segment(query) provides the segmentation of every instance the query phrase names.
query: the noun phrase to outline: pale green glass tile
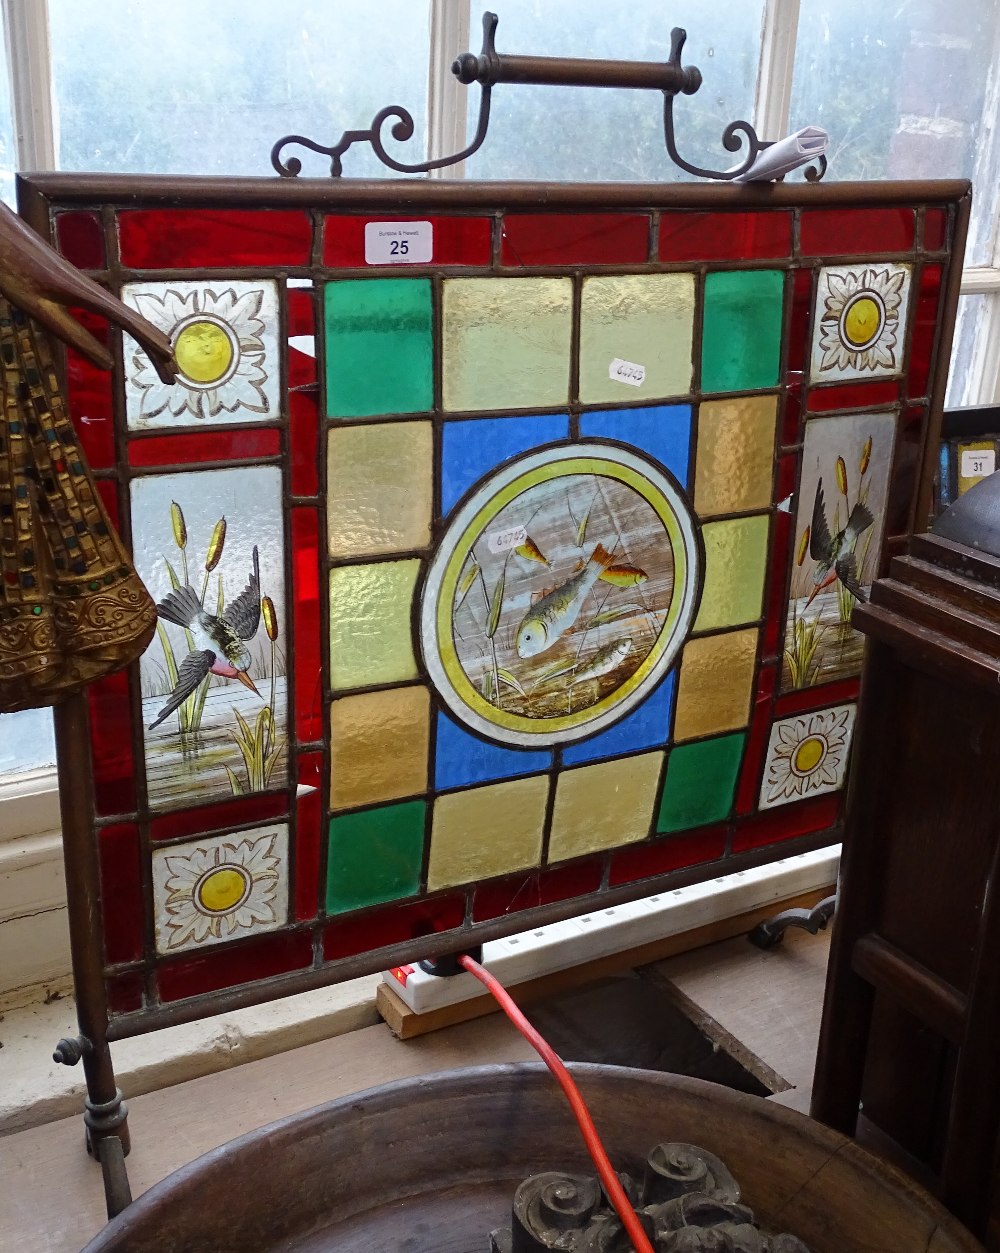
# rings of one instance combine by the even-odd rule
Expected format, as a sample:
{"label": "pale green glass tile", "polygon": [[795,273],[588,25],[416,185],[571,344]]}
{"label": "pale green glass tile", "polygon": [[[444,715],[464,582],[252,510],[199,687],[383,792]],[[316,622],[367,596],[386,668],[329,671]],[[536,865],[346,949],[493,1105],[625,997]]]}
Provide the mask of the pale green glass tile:
{"label": "pale green glass tile", "polygon": [[411,680],[418,676],[412,647],[411,614],[413,594],[421,562],[412,560],[337,568],[330,573],[331,684],[335,690]]}
{"label": "pale green glass tile", "polygon": [[568,399],[572,300],[572,286],[570,278],[490,278],[445,280],[443,291],[443,408],[453,411],[550,407],[565,405]]}
{"label": "pale green glass tile", "polygon": [[766,565],[769,517],[767,514],[708,523],[703,526],[702,531],[706,551],[704,588],[699,612],[694,629],[699,631],[737,625],[757,620],[761,614]]}
{"label": "pale green glass tile", "polygon": [[[688,394],[691,385],[694,300],[694,275],[686,273],[596,276],[584,280],[581,309],[580,398],[583,403],[664,398]],[[609,377],[613,361],[622,361],[643,367],[644,378],[638,386]]]}

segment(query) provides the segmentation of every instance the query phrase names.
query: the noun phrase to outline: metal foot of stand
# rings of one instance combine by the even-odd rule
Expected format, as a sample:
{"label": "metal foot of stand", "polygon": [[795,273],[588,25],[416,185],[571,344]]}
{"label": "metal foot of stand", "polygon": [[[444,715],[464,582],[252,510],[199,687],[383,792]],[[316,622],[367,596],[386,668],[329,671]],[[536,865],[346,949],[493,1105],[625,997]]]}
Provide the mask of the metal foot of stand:
{"label": "metal foot of stand", "polygon": [[128,1110],[120,1089],[116,1089],[116,1097],[111,1101],[99,1106],[87,1098],[85,1105],[86,1144],[88,1153],[101,1165],[108,1217],[113,1218],[131,1204],[132,1196],[124,1160],[130,1149],[130,1138],[127,1121]]}
{"label": "metal foot of stand", "polygon": [[793,927],[805,930],[814,935],[826,928],[836,909],[837,895],[835,894],[821,900],[813,909],[794,908],[787,910],[761,923],[748,934],[749,941],[761,949],[767,949],[781,942],[787,929]]}

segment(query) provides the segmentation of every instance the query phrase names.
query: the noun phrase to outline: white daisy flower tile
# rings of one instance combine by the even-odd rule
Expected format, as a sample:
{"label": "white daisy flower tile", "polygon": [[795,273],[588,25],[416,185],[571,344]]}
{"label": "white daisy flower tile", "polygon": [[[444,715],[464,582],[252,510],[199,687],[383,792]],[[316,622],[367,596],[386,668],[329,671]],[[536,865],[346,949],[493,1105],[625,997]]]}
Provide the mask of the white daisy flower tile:
{"label": "white daisy flower tile", "polygon": [[288,829],[283,824],[152,850],[152,869],[157,951],[165,955],[273,930],[287,922]]}
{"label": "white daisy flower tile", "polygon": [[123,347],[128,426],[134,429],[186,426],[202,422],[249,421],[278,417],[280,388],[278,340],[278,292],[274,280],[248,281],[222,279],[199,281],[138,282],[124,285],[121,299],[164,332],[172,341],[179,369],[176,383],[163,384],[146,353],[127,335]]}
{"label": "white daisy flower tile", "polygon": [[844,781],[857,706],[848,704],[809,714],[792,716],[775,721],[771,728],[759,801],[760,809],[778,806],[809,797],[838,790]]}
{"label": "white daisy flower tile", "polygon": [[909,265],[888,262],[883,264],[831,267],[820,269],[813,332],[811,359],[811,381],[815,383],[862,378],[892,377],[902,373],[911,273]]}

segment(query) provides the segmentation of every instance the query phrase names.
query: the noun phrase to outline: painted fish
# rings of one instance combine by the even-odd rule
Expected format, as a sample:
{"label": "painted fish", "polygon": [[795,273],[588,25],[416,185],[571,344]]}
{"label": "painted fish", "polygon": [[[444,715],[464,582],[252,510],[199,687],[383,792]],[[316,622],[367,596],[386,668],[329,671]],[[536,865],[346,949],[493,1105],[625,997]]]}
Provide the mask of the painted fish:
{"label": "painted fish", "polygon": [[648,578],[647,573],[637,567],[626,565],[609,565],[599,576],[600,580],[615,586],[633,586],[645,582]]}
{"label": "painted fish", "polygon": [[543,597],[528,610],[517,629],[516,636],[516,650],[520,658],[533,657],[551,647],[576,621],[587,595],[602,573],[614,560],[602,545],[598,544],[585,566],[562,585]]}
{"label": "painted fish", "polygon": [[520,557],[528,561],[537,562],[546,566],[550,564],[536,543],[530,535],[526,535],[524,541],[514,549],[515,553]]}
{"label": "painted fish", "polygon": [[632,649],[632,639],[624,637],[598,650],[590,660],[576,671],[569,685],[571,687],[579,683],[598,678],[613,671],[622,662]]}

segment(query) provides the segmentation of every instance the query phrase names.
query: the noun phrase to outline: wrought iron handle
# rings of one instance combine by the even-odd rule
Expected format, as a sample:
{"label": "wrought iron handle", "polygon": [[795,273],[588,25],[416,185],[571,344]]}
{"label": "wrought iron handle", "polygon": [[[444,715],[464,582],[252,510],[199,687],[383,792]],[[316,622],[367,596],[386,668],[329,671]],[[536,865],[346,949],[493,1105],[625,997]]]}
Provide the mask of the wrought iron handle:
{"label": "wrought iron handle", "polygon": [[[390,133],[396,141],[411,140],[415,130],[412,115],[399,105],[388,106],[377,113],[368,130],[345,131],[338,142],[327,147],[300,135],[285,136],[272,147],[271,164],[280,176],[295,177],[301,172],[301,161],[297,156],[282,157],[283,148],[296,144],[331,157],[330,176],[342,176],[342,156],[354,143],[369,142],[382,164],[400,173],[421,174],[461,162],[478,151],[486,139],[490,116],[492,86],[504,83],[660,90],[664,96],[664,137],[669,156],[682,169],[699,177],[731,181],[746,173],[769,142],[760,140],[751,124],[741,119],[730,123],[723,132],[722,143],[727,152],[738,152],[746,141],[748,154],[730,170],[714,170],[694,165],[680,156],[675,143],[673,105],[676,94],[692,95],[701,87],[702,77],[698,67],[681,65],[681,56],[687,33],[681,28],[672,29],[670,58],[665,62],[635,62],[497,54],[494,41],[498,18],[493,12],[483,14],[483,45],[480,53],[464,52],[453,62],[452,71],[463,85],[479,84],[481,91],[479,113],[475,136],[463,150],[450,156],[409,164],[394,159],[385,149],[381,132],[388,121],[395,119]],[[810,182],[822,177],[827,165],[822,156],[817,165],[805,170]]]}

